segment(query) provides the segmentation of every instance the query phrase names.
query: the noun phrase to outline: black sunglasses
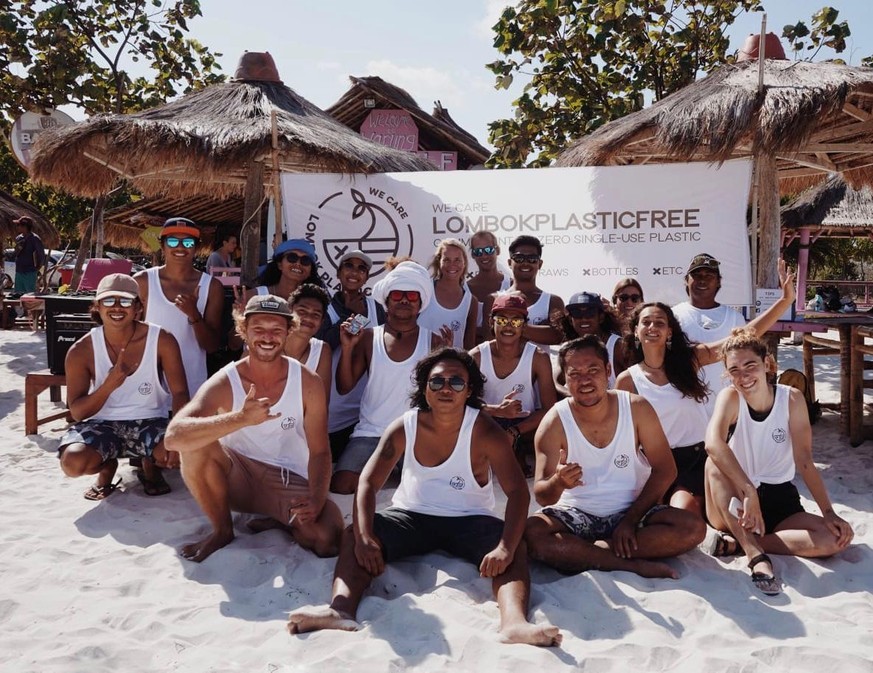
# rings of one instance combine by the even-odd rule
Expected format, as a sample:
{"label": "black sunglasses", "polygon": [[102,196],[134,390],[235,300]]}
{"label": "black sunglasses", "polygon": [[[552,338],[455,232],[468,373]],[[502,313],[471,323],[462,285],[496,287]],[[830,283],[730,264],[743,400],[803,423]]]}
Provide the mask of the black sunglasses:
{"label": "black sunglasses", "polygon": [[528,254],[518,253],[514,253],[509,257],[513,262],[519,264],[526,263],[535,264],[541,260],[541,255],[534,253]]}
{"label": "black sunglasses", "polygon": [[356,271],[360,273],[368,273],[369,271],[368,267],[363,263],[356,264],[351,261],[346,261],[341,264],[342,268],[349,270]]}
{"label": "black sunglasses", "polygon": [[455,375],[448,378],[441,376],[433,376],[428,381],[428,386],[430,390],[436,392],[442,390],[447,383],[454,392],[461,392],[467,387],[467,383],[462,377]]}
{"label": "black sunglasses", "polygon": [[631,301],[634,303],[638,303],[642,301],[643,297],[638,294],[620,294],[615,297],[614,301],[622,302]]}
{"label": "black sunglasses", "polygon": [[288,252],[282,258],[289,263],[294,264],[298,263],[302,266],[311,266],[313,262],[312,258],[306,254],[300,254],[293,252]]}
{"label": "black sunglasses", "polygon": [[484,246],[480,247],[472,247],[471,252],[473,257],[480,257],[484,255],[491,255],[495,254],[497,249],[496,246]]}

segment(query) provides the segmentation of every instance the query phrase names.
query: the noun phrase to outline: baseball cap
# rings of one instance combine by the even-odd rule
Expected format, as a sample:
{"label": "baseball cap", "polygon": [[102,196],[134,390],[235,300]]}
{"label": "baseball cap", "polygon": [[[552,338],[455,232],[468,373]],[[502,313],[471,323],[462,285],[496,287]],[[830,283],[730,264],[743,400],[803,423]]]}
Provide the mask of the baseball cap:
{"label": "baseball cap", "polygon": [[113,296],[132,299],[138,298],[139,292],[138,284],[131,276],[120,273],[114,273],[106,276],[100,280],[96,290],[95,300],[99,301],[103,298]]}
{"label": "baseball cap", "polygon": [[369,271],[372,267],[373,262],[371,258],[360,250],[352,250],[342,255],[338,261],[338,266],[340,266],[346,261],[350,259],[357,259],[363,261]]}
{"label": "baseball cap", "polygon": [[720,265],[719,261],[709,254],[701,253],[693,257],[690,262],[686,273],[689,274],[698,269],[711,269],[720,275]]}
{"label": "baseball cap", "polygon": [[273,256],[273,260],[278,260],[284,253],[294,250],[298,250],[303,252],[309,256],[313,261],[317,260],[316,250],[314,246],[309,240],[302,238],[297,238],[284,241],[275,249]]}
{"label": "baseball cap", "polygon": [[492,314],[499,311],[518,311],[527,317],[528,313],[527,304],[523,296],[517,293],[505,293],[498,294],[493,303],[491,309]]}
{"label": "baseball cap", "polygon": [[174,217],[166,220],[161,230],[160,237],[162,238],[170,236],[188,236],[200,239],[200,230],[192,220],[182,217]]}
{"label": "baseball cap", "polygon": [[292,313],[288,302],[284,299],[274,295],[268,294],[266,295],[256,295],[250,298],[247,303],[244,312],[244,317],[256,314],[262,314],[279,315],[288,317],[292,317]]}
{"label": "baseball cap", "polygon": [[597,293],[584,291],[573,294],[567,304],[567,307],[575,305],[590,306],[596,307],[602,310],[603,308],[602,296]]}

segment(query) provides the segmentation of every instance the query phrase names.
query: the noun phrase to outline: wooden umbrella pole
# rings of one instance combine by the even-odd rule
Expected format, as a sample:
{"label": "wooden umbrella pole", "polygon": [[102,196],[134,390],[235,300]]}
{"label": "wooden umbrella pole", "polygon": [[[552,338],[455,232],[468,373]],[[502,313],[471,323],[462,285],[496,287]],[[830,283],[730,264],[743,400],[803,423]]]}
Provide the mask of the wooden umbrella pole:
{"label": "wooden umbrella pole", "polygon": [[[758,263],[759,259],[758,248],[759,204],[761,165],[761,158],[760,149],[756,146],[753,164],[752,208],[751,225],[751,270],[753,293],[750,305],[750,318],[754,318],[756,313],[756,297],[758,285]],[[763,13],[758,48],[758,91],[760,96],[763,91],[763,73],[765,53],[767,14]]]}
{"label": "wooden umbrella pole", "polygon": [[[283,231],[283,224],[282,201],[279,165],[279,152],[277,118],[277,112],[274,108],[271,112],[272,150],[272,183],[273,199],[275,215],[275,224],[277,237],[280,241]],[[272,245],[275,241],[269,241],[268,244]]]}

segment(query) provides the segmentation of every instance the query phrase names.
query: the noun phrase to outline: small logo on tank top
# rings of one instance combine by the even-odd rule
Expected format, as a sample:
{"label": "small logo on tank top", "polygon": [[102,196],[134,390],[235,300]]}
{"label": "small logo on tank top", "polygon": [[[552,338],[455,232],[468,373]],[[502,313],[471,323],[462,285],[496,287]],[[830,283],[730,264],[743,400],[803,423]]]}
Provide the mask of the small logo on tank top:
{"label": "small logo on tank top", "polygon": [[621,469],[625,468],[629,465],[630,461],[628,454],[619,454],[614,460],[614,464],[617,468]]}
{"label": "small logo on tank top", "polygon": [[293,417],[285,417],[281,422],[281,426],[283,430],[288,430],[294,428],[296,424],[296,419]]}
{"label": "small logo on tank top", "polygon": [[773,430],[771,437],[774,441],[778,443],[783,443],[786,439],[786,432],[784,428],[777,428]]}
{"label": "small logo on tank top", "polygon": [[451,323],[451,328],[453,332],[456,332],[460,330],[462,326],[460,321],[458,320],[453,320]]}
{"label": "small logo on tank top", "polygon": [[138,388],[139,393],[144,396],[150,395],[152,391],[152,384],[148,382],[143,382]]}
{"label": "small logo on tank top", "polygon": [[463,490],[465,487],[465,480],[460,476],[452,477],[449,483],[452,488],[456,490]]}
{"label": "small logo on tank top", "polygon": [[512,391],[514,393],[519,394],[524,392],[525,388],[524,384],[520,383],[517,384],[512,387]]}

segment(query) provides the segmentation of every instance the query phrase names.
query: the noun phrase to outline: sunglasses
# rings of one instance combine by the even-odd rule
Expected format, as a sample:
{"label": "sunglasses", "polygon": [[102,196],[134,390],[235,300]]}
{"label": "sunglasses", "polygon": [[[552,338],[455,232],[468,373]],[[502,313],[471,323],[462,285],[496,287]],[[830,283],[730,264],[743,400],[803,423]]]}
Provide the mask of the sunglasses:
{"label": "sunglasses", "polygon": [[100,300],[100,304],[104,307],[109,308],[115,307],[117,305],[123,308],[129,308],[134,304],[134,300],[130,298],[112,296],[103,298]]}
{"label": "sunglasses", "polygon": [[449,377],[437,376],[431,377],[428,381],[428,386],[432,392],[436,392],[442,390],[447,383],[454,392],[462,392],[467,386],[467,382],[461,377],[457,375]]}
{"label": "sunglasses", "polygon": [[312,258],[306,254],[300,254],[293,252],[287,252],[283,257],[284,260],[291,264],[298,264],[298,263],[302,266],[311,266],[313,262]]}
{"label": "sunglasses", "polygon": [[595,306],[577,305],[572,305],[567,307],[568,314],[573,318],[586,318],[593,317],[600,313],[601,309]]}
{"label": "sunglasses", "polygon": [[638,294],[621,294],[614,297],[614,301],[621,302],[625,302],[630,301],[634,303],[638,303],[642,301],[643,297]]}
{"label": "sunglasses", "polygon": [[533,253],[529,254],[515,253],[510,256],[510,258],[513,262],[519,264],[526,263],[535,264],[541,260],[541,255]]}
{"label": "sunglasses", "polygon": [[369,269],[366,265],[362,263],[358,264],[354,264],[353,262],[347,261],[342,263],[341,267],[348,270],[355,271],[362,273],[368,273]]}
{"label": "sunglasses", "polygon": [[472,247],[471,252],[473,257],[480,257],[484,255],[491,255],[495,254],[497,249],[496,246],[485,246],[481,247]]}
{"label": "sunglasses", "polygon": [[164,240],[165,244],[170,248],[177,248],[181,244],[184,248],[189,249],[194,248],[197,242],[197,239],[190,237],[181,238],[175,237],[166,237]]}
{"label": "sunglasses", "polygon": [[405,298],[409,303],[420,302],[420,294],[418,291],[408,290],[393,290],[388,293],[388,299],[395,302],[399,302]]}
{"label": "sunglasses", "polygon": [[511,318],[503,316],[493,316],[492,319],[495,325],[499,327],[503,327],[509,325],[514,328],[522,327],[525,323],[526,319],[521,317]]}

